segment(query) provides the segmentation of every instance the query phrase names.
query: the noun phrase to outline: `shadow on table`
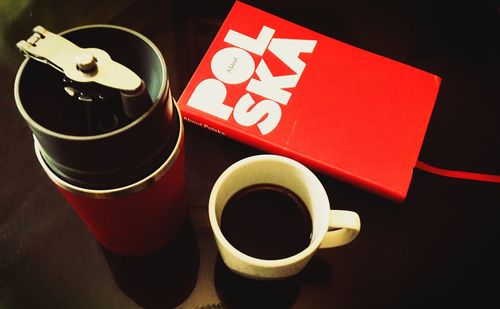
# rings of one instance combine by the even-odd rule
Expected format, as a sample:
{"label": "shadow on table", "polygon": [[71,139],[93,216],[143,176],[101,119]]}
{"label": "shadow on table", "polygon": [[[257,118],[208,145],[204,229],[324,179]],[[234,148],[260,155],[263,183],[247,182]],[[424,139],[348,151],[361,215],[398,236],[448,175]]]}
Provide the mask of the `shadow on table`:
{"label": "shadow on table", "polygon": [[112,252],[101,246],[102,251],[107,261],[114,279],[120,289],[135,302],[143,308],[172,308],[180,304],[189,297],[196,284],[198,270],[200,261],[198,248],[192,224],[188,220],[177,238],[167,246],[150,255],[140,257],[120,255]]}
{"label": "shadow on table", "polygon": [[214,280],[216,291],[221,301],[225,308],[271,308],[275,309],[286,308],[290,308],[295,302],[303,284],[312,285],[325,285],[332,280],[333,274],[330,264],[326,261],[318,257],[313,257],[304,270],[295,276],[283,279],[266,281],[262,280],[254,280],[243,277],[232,272],[224,263],[220,255],[218,255],[215,265],[214,276]]}

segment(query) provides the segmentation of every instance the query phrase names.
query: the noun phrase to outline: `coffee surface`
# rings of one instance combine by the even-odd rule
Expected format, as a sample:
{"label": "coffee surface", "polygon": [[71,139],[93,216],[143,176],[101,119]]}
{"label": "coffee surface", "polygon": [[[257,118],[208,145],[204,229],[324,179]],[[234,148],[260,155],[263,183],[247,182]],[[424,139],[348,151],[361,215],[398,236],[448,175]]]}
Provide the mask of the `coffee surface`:
{"label": "coffee surface", "polygon": [[289,257],[298,253],[305,249],[310,244],[312,229],[312,223],[310,215],[303,201],[293,192],[283,187],[272,184],[257,184],[245,188],[237,192],[228,200],[222,214],[221,223],[221,230],[226,239],[238,250],[250,256],[263,259],[279,259]]}

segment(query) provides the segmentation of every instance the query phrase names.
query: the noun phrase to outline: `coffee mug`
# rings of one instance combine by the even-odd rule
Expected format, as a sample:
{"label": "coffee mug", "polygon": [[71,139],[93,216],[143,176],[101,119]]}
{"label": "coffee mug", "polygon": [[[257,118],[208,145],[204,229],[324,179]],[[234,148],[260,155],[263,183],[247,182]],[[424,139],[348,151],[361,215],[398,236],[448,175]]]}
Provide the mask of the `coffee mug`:
{"label": "coffee mug", "polygon": [[37,47],[57,60],[66,59],[69,68],[77,67],[74,49],[79,50],[78,46],[92,47],[90,56],[94,57],[95,72],[87,75],[81,74],[78,78],[103,76],[108,81],[130,81],[130,74],[123,76],[124,70],[109,65],[111,60],[94,56],[108,54],[121,63],[118,66],[137,73],[141,87],[135,92],[120,90],[93,82],[85,84],[69,78],[51,66],[28,57],[22,64],[16,77],[14,93],[18,109],[32,131],[34,138],[35,152],[40,164],[50,179],[100,243],[112,252],[125,255],[144,256],[159,250],[170,242],[180,233],[188,213],[185,194],[184,128],[181,115],[171,94],[166,64],[161,52],[147,37],[130,29],[113,25],[86,25],[64,31],[60,36],[49,32],[42,27],[35,27],[33,36],[21,45],[31,50]]}
{"label": "coffee mug", "polygon": [[[357,213],[351,211],[330,209],[330,203],[326,192],[320,181],[307,167],[292,159],[281,156],[268,154],[252,156],[238,161],[225,170],[219,177],[212,189],[209,200],[209,219],[221,257],[230,270],[245,277],[253,279],[276,279],[290,277],[301,271],[319,248],[332,248],[348,244],[355,239],[360,230],[360,219]],[[276,238],[276,234],[282,239],[270,244],[271,256],[276,248],[286,247],[289,242],[298,251],[288,256],[273,258],[258,255],[270,248],[259,248],[259,242],[268,242],[268,238]],[[296,230],[307,230],[308,225],[310,229],[307,241],[303,248],[297,246],[293,237],[299,237]],[[301,206],[305,208],[306,220],[294,220],[300,223],[298,227],[288,226],[280,228],[291,217],[300,218]],[[240,217],[232,215],[237,207]],[[241,240],[242,245],[232,239]],[[250,243],[242,250],[245,242]],[[287,199],[291,205],[285,206]],[[298,207],[294,211],[291,207]]]}

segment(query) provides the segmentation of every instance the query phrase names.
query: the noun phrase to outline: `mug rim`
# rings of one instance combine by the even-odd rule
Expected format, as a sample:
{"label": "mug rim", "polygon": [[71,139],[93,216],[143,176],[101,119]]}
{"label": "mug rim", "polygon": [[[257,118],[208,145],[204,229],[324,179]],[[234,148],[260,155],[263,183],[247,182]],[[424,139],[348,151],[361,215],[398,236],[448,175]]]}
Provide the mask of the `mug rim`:
{"label": "mug rim", "polygon": [[[219,177],[212,188],[209,199],[209,221],[216,238],[233,256],[244,262],[258,267],[269,268],[283,267],[300,261],[311,256],[319,247],[328,229],[328,221],[330,209],[330,203],[325,189],[317,177],[304,165],[290,158],[283,156],[271,154],[262,154],[248,157],[240,160],[234,163],[225,170]],[[242,252],[232,245],[224,236],[217,218],[216,209],[216,199],[221,187],[226,183],[226,179],[234,172],[242,166],[260,161],[276,161],[284,163],[293,168],[298,169],[306,175],[308,181],[303,183],[305,186],[314,187],[318,190],[321,196],[319,198],[325,201],[318,208],[321,212],[324,208],[326,219],[323,224],[316,222],[321,225],[316,228],[317,234],[307,247],[301,251],[288,257],[279,259],[264,259],[251,256]],[[311,216],[313,235],[315,229],[315,221]]]}

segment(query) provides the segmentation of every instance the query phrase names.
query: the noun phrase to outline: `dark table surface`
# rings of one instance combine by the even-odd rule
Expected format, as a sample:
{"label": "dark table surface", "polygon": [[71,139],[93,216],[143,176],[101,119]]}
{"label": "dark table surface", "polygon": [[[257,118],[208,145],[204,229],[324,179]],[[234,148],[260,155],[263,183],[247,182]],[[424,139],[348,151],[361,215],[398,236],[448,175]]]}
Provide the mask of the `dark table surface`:
{"label": "dark table surface", "polygon": [[[405,203],[396,204],[317,173],[326,188],[334,208],[357,211],[362,219],[362,231],[353,243],[345,247],[319,251],[304,270],[297,277],[275,282],[256,282],[233,275],[220,260],[208,222],[207,203],[211,187],[218,175],[233,162],[260,151],[186,123],[186,154],[187,188],[190,216],[182,233],[175,241],[155,254],[144,257],[129,257],[113,254],[100,246],[46,176],[35,158],[31,133],[15,106],[13,88],[15,74],[23,58],[14,46],[17,41],[28,37],[36,24],[55,32],[86,24],[106,23],[129,27],[149,37],[160,49],[167,61],[174,97],[180,95],[232,5],[232,1],[126,1],[90,0],[72,1],[2,0],[0,4],[0,299],[0,308],[212,308],[225,307],[362,308],[451,307],[462,305],[478,308],[486,304],[498,308],[500,187],[496,184],[446,178],[416,170]],[[443,81],[419,159],[444,168],[500,175],[500,47],[500,5],[495,1],[457,1],[450,3],[423,1],[388,3],[384,1],[251,1],[247,3],[347,43],[439,75]]]}

